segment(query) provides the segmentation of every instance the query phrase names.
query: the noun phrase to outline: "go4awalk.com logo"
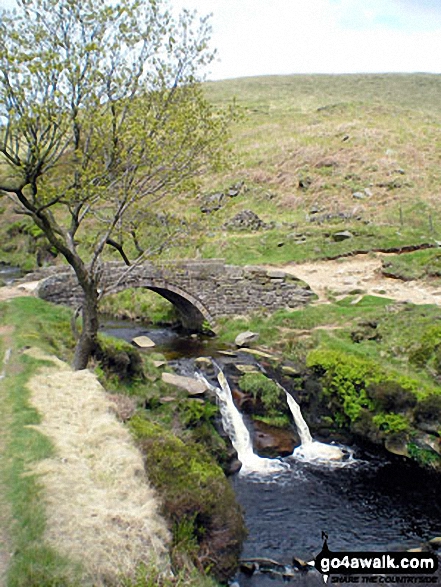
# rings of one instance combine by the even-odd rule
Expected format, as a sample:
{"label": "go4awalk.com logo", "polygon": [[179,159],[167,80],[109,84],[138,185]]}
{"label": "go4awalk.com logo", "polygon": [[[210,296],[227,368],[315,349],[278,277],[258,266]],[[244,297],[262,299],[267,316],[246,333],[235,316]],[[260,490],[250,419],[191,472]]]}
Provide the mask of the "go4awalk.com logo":
{"label": "go4awalk.com logo", "polygon": [[434,575],[438,568],[438,559],[435,554],[424,552],[395,552],[391,553],[379,552],[332,552],[329,548],[327,542],[328,536],[323,532],[324,543],[322,550],[315,559],[314,566],[322,574],[325,584],[330,577],[332,583],[356,583],[373,584],[377,583],[390,584],[438,584],[438,578]]}

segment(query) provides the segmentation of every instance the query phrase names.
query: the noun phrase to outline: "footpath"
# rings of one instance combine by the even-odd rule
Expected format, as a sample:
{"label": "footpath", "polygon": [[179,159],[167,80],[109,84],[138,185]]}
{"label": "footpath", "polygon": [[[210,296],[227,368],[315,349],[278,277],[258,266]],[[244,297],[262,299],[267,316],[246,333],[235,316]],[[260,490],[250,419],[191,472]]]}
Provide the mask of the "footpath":
{"label": "footpath", "polygon": [[[146,476],[142,455],[135,446],[130,433],[117,418],[114,405],[94,375],[86,370],[74,372],[66,363],[35,348],[22,351],[42,363],[27,383],[30,394],[30,403],[41,416],[41,423],[33,427],[49,439],[54,448],[53,456],[34,463],[25,474],[38,476],[46,517],[45,543],[74,563],[81,563],[83,571],[82,584],[97,587],[115,583],[120,576],[130,576],[139,564],[167,570],[169,534],[165,521],[159,513],[160,503]],[[0,475],[0,587],[6,587],[6,574],[13,547],[9,531],[11,527],[11,514],[5,494],[5,484]],[[7,406],[8,382],[19,365],[19,354],[13,350],[6,366],[4,357],[0,358],[0,406]],[[9,431],[10,413],[2,411],[2,425],[0,429],[0,459],[5,459]],[[10,347],[13,332],[10,328],[0,325],[0,337],[2,353]],[[6,463],[0,460],[0,474]]]}

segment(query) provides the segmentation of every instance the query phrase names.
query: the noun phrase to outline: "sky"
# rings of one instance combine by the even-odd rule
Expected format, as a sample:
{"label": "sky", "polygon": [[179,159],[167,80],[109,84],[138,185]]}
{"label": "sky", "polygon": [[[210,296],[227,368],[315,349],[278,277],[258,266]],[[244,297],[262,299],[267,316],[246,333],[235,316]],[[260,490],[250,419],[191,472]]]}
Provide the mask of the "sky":
{"label": "sky", "polygon": [[[212,46],[218,50],[218,57],[210,67],[208,78],[214,80],[256,75],[310,73],[441,72],[441,0],[168,0],[176,10],[183,8],[196,9],[201,16],[212,12]],[[0,7],[11,7],[13,0],[0,0]]]}
{"label": "sky", "polygon": [[176,7],[196,8],[200,14],[212,13],[213,45],[218,50],[219,60],[211,65],[210,79],[221,79],[256,75],[306,73],[421,72],[441,73],[441,0],[171,0]]}

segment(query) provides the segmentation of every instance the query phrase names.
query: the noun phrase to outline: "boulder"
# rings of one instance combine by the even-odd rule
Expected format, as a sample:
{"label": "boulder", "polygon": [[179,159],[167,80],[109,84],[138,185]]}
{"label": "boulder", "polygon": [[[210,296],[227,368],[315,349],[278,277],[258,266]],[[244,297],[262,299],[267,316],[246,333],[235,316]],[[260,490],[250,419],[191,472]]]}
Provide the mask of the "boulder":
{"label": "boulder", "polygon": [[236,338],[235,339],[235,343],[237,347],[246,347],[257,340],[259,336],[259,333],[255,333],[250,331],[245,331],[245,332],[238,334]]}
{"label": "boulder", "polygon": [[153,363],[154,367],[159,368],[163,367],[167,365],[167,361],[159,360],[154,360]]}
{"label": "boulder", "polygon": [[234,475],[239,472],[242,466],[242,463],[236,458],[229,462],[225,469],[225,475],[230,476]]}
{"label": "boulder", "polygon": [[428,542],[429,546],[434,549],[437,550],[441,549],[441,537],[437,537],[430,539]]}
{"label": "boulder", "polygon": [[212,361],[209,358],[205,357],[199,357],[195,359],[195,366],[202,371],[207,372],[213,372],[213,369],[214,370]]}
{"label": "boulder", "polygon": [[244,187],[244,181],[241,181],[231,186],[228,190],[227,195],[231,198],[237,197],[240,193],[241,192],[243,187]]}
{"label": "boulder", "polygon": [[237,214],[223,225],[223,228],[230,228],[234,229],[256,231],[267,228],[269,226],[265,222],[261,220],[257,214],[250,210],[243,210]]}
{"label": "boulder", "polygon": [[312,183],[312,179],[309,177],[302,177],[304,178],[300,178],[298,182],[298,187],[301,189],[307,190],[311,185]]}
{"label": "boulder", "polygon": [[237,357],[237,353],[232,351],[220,350],[219,349],[218,353],[224,356],[231,357]]}
{"label": "boulder", "polygon": [[292,565],[294,569],[301,572],[305,572],[309,571],[314,570],[314,566],[312,566],[307,562],[300,558],[296,557],[293,556],[292,561]]}
{"label": "boulder", "polygon": [[162,404],[171,403],[176,401],[176,397],[170,396],[166,396],[159,398],[159,402]]}
{"label": "boulder", "polygon": [[335,233],[332,235],[332,239],[336,242],[340,242],[354,237],[354,236],[351,232],[347,231],[342,231]]}
{"label": "boulder", "polygon": [[295,368],[289,365],[282,365],[281,370],[283,374],[289,376],[296,377],[300,375],[299,371]]}
{"label": "boulder", "polygon": [[385,443],[385,447],[387,451],[393,454],[400,456],[409,457],[409,453],[407,445],[406,439],[391,437],[393,438],[386,438]]}
{"label": "boulder", "polygon": [[273,458],[279,456],[285,457],[291,455],[293,452],[294,448],[299,442],[292,430],[285,430],[271,426],[259,421],[254,421],[254,430],[253,445],[256,451],[259,456]]}
{"label": "boulder", "polygon": [[177,387],[183,389],[188,392],[189,395],[199,395],[205,393],[207,388],[204,382],[190,377],[179,376],[171,373],[162,373],[162,379],[164,382]]}
{"label": "boulder", "polygon": [[157,345],[148,337],[146,336],[138,336],[140,337],[135,337],[131,342],[140,348],[151,348]]}
{"label": "boulder", "polygon": [[257,349],[253,349],[243,348],[240,352],[249,354],[262,358],[270,359],[274,361],[280,361],[280,358],[276,356],[263,351]]}
{"label": "boulder", "polygon": [[220,209],[223,205],[225,197],[225,194],[221,192],[217,193],[211,194],[204,197],[203,202],[200,208],[202,213],[211,213],[216,211]]}

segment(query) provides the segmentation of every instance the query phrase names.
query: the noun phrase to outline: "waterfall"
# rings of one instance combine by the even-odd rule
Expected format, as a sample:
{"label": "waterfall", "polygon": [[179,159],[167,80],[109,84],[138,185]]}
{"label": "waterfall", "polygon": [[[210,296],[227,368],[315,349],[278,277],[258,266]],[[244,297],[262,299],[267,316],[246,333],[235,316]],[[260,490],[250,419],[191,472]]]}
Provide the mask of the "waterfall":
{"label": "waterfall", "polygon": [[344,459],[347,453],[339,447],[315,441],[312,437],[308,426],[301,413],[300,407],[293,397],[279,384],[277,384],[286,394],[288,405],[292,414],[300,439],[301,444],[293,452],[292,457],[302,461],[319,463],[340,462]]}
{"label": "waterfall", "polygon": [[[251,438],[242,416],[234,403],[230,387],[224,374],[218,365],[212,361],[218,371],[217,377],[220,387],[215,386],[210,383],[200,374],[196,373],[196,377],[204,382],[206,386],[216,394],[221,415],[224,430],[229,437],[235,449],[242,464],[240,474],[264,474],[280,472],[286,469],[287,464],[279,460],[260,457],[254,453]],[[290,458],[305,462],[319,464],[331,464],[337,466],[343,466],[351,462],[352,454],[349,449],[319,442],[313,439],[308,426],[301,413],[300,407],[293,397],[277,382],[278,387],[285,392],[288,405],[292,414],[300,439],[301,444],[295,448]]]}
{"label": "waterfall", "polygon": [[242,462],[242,467],[239,474],[244,475],[253,473],[262,474],[274,473],[282,471],[286,469],[286,464],[276,459],[263,458],[254,453],[251,438],[242,416],[234,404],[230,387],[225,376],[220,368],[216,366],[219,370],[217,377],[221,388],[212,385],[202,376],[197,374],[198,378],[203,380],[210,389],[216,393],[221,414],[223,427],[238,455],[238,459]]}
{"label": "waterfall", "polygon": [[313,442],[313,440],[309,430],[309,428],[303,417],[301,413],[300,407],[293,397],[281,386],[279,385],[286,393],[287,401],[289,407],[293,416],[294,421],[300,438],[301,444],[303,446],[307,445]]}

